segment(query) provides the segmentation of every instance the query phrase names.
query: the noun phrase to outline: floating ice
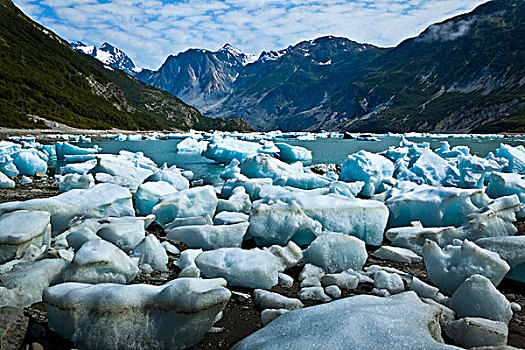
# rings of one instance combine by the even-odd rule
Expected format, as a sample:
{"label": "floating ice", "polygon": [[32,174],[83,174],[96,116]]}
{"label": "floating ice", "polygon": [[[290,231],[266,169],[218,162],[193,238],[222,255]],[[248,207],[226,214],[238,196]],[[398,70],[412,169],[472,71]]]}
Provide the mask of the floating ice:
{"label": "floating ice", "polygon": [[365,243],[361,240],[355,237],[338,233],[326,233],[316,238],[304,252],[305,260],[306,261],[322,268],[328,273],[337,273],[348,269],[361,270],[367,259],[368,255],[366,251]]}
{"label": "floating ice", "polygon": [[203,275],[209,278],[221,277],[226,279],[229,285],[234,285],[252,288],[270,289],[278,283],[278,267],[276,259],[272,254],[258,249],[246,250],[238,248],[222,248],[220,249],[204,252],[198,256],[195,260],[196,265],[201,271]]}
{"label": "floating ice", "polygon": [[503,322],[507,325],[512,317],[512,312],[510,303],[503,294],[500,293],[489,279],[481,275],[472,275],[460,285],[449,300],[449,305],[456,313],[458,318],[469,317],[479,317]]}
{"label": "floating ice", "polygon": [[176,168],[176,166],[173,166],[167,169],[161,169],[145,179],[146,182],[150,182],[163,181],[167,182],[172,185],[176,189],[180,191],[184,190],[189,188],[189,182],[187,178],[183,175],[180,169]]}
{"label": "floating ice", "polygon": [[479,274],[488,278],[496,287],[511,267],[503,260],[497,254],[481,248],[466,239],[461,246],[455,246],[449,245],[442,250],[434,241],[427,241],[424,246],[422,252],[427,272],[428,278],[442,291],[446,294],[452,294],[466,279],[475,274]]}
{"label": "floating ice", "polygon": [[27,248],[32,245],[39,247],[50,244],[51,238],[51,232],[50,217],[49,213],[41,211],[31,211],[22,210],[4,214],[0,216],[0,248],[0,264],[15,259],[20,259],[24,254]]}
{"label": "floating ice", "polygon": [[496,237],[479,239],[475,243],[481,247],[496,253],[512,267],[505,277],[525,283],[525,236],[511,236],[509,237]]}
{"label": "floating ice", "polygon": [[87,283],[114,283],[125,284],[130,282],[139,273],[139,269],[127,255],[113,244],[103,240],[92,240],[83,244],[76,254],[72,262],[67,268],[64,275],[64,280],[69,281]]}
{"label": "floating ice", "polygon": [[230,198],[232,195],[234,190],[239,187],[243,187],[251,200],[257,200],[261,198],[260,193],[262,188],[266,186],[271,186],[273,183],[272,179],[266,178],[257,178],[251,179],[241,174],[236,175],[225,183],[221,191],[221,196],[224,198]]}
{"label": "floating ice", "polygon": [[433,186],[440,186],[447,175],[450,176],[458,177],[459,173],[458,169],[450,164],[445,160],[427,148],[423,150],[421,155],[410,169],[414,173],[422,179],[424,183]]}
{"label": "floating ice", "polygon": [[94,186],[95,182],[93,176],[90,174],[67,174],[59,178],[59,188],[60,192],[65,192],[69,191],[73,189],[87,189]]}
{"label": "floating ice", "polygon": [[149,234],[136,246],[131,255],[131,257],[140,257],[139,266],[144,264],[148,264],[156,271],[167,271],[168,256],[165,249],[154,235]]}
{"label": "floating ice", "polygon": [[366,151],[360,151],[348,157],[343,164],[341,170],[340,180],[348,182],[359,181],[364,181],[365,185],[360,193],[361,195],[369,197],[376,193],[382,192],[387,189],[384,185],[384,181],[390,181],[390,179],[393,175],[394,167],[392,162],[388,159],[380,155],[371,153]]}
{"label": "floating ice", "polygon": [[259,153],[267,153],[276,152],[280,151],[271,142],[263,145],[257,143],[238,140],[230,138],[222,138],[217,136],[211,140],[206,149],[201,155],[220,163],[230,163],[232,159],[236,159],[242,162],[251,155]]}
{"label": "floating ice", "polygon": [[189,137],[188,137],[179,142],[176,147],[178,152],[190,152],[194,153],[196,152],[200,153],[207,149],[208,143],[207,141],[199,141],[193,138]]}
{"label": "floating ice", "polygon": [[147,182],[140,185],[137,190],[134,196],[135,205],[136,211],[138,215],[147,215],[152,213],[153,208],[159,201],[162,196],[173,193],[178,192],[170,183],[163,181],[159,181],[157,182]]}
{"label": "floating ice", "polygon": [[[356,349],[454,349],[455,347],[443,344],[439,322],[440,309],[423,303],[414,292],[407,292],[386,298],[362,295],[341,299],[330,303],[288,312],[278,318],[260,330],[252,334],[234,346],[233,350],[254,349]],[[400,312],[400,310],[410,310],[410,312]]]}
{"label": "floating ice", "polygon": [[312,152],[306,148],[298,146],[294,146],[284,143],[274,143],[279,149],[279,158],[284,161],[288,162],[301,161],[312,161]]}
{"label": "floating ice", "polygon": [[215,213],[218,201],[214,190],[212,186],[204,186],[202,187],[196,187],[163,196],[158,204],[153,207],[153,214],[157,217],[156,221],[163,225],[173,221],[178,218],[183,218],[201,216],[207,215],[213,217]]}
{"label": "floating ice", "polygon": [[65,165],[62,169],[62,174],[77,174],[81,175],[88,172],[96,166],[96,159],[94,159],[82,163],[74,164],[69,164]]}
{"label": "floating ice", "polygon": [[228,164],[230,165],[226,166],[222,173],[220,175],[221,178],[225,180],[231,179],[235,177],[236,175],[240,174],[241,170],[239,166],[240,162],[235,158]]}
{"label": "floating ice", "polygon": [[122,178],[129,182],[131,189],[135,189],[147,178],[154,172],[152,169],[144,168],[132,160],[127,157],[120,155],[101,154],[96,156],[97,162],[94,168],[89,171],[92,173],[104,173],[113,176]]}
{"label": "floating ice", "polygon": [[205,250],[210,250],[229,247],[241,247],[244,236],[250,224],[247,221],[230,225],[203,225],[181,226],[166,230],[166,238],[172,241],[176,242],[178,241],[186,243],[191,248],[201,248]]}
{"label": "floating ice", "polygon": [[59,160],[63,160],[66,155],[90,155],[94,154],[98,152],[98,148],[85,148],[76,146],[71,144],[67,142],[61,142],[59,141],[55,143],[56,155]]}
{"label": "floating ice", "polygon": [[520,174],[525,175],[525,149],[522,145],[515,147],[510,146],[502,143],[494,156],[504,158],[508,160],[508,165],[503,168],[502,171],[512,173],[516,173]]}
{"label": "floating ice", "polygon": [[65,338],[69,339],[80,349],[177,349],[188,348],[196,344],[212,326],[216,317],[224,308],[231,294],[225,287],[225,281],[221,279],[206,280],[196,279],[177,279],[164,285],[158,286],[140,284],[128,286],[109,284],[88,285],[77,283],[67,283],[46,289],[44,293],[44,299],[47,309],[50,328]]}

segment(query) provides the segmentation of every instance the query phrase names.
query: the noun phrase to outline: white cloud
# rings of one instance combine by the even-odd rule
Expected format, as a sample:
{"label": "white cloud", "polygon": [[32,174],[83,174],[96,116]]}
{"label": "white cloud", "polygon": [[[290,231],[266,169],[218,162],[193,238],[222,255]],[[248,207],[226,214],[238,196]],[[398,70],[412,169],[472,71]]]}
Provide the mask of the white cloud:
{"label": "white cloud", "polygon": [[245,51],[258,54],[263,50],[280,49],[304,40],[330,34],[381,46],[394,46],[406,38],[417,35],[431,24],[470,10],[485,1],[481,0],[329,0],[113,0],[14,0],[15,4],[35,20],[50,28],[69,41],[83,41],[88,44],[100,45],[106,40],[123,50],[140,66],[154,68],[160,66],[168,55],[193,47],[205,48],[215,50],[227,42]]}

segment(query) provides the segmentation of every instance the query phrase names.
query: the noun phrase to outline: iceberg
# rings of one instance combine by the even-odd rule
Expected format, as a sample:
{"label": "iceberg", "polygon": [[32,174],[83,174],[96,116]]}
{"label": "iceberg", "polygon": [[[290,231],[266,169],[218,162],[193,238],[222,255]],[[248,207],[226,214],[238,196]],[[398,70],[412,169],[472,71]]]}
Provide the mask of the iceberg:
{"label": "iceberg", "polygon": [[126,252],[132,251],[145,237],[145,230],[152,222],[156,218],[152,215],[144,217],[134,217],[130,216],[126,217],[118,217],[114,218],[110,217],[97,220],[100,225],[95,233],[103,239],[114,244],[121,249]]}
{"label": "iceberg", "polygon": [[249,196],[246,192],[244,187],[240,186],[233,189],[232,193],[228,200],[220,199],[218,200],[217,209],[217,214],[224,211],[229,212],[238,212],[242,213],[249,214],[252,208],[252,204]]}
{"label": "iceberg", "polygon": [[383,246],[379,248],[379,249],[372,253],[373,256],[380,259],[386,260],[403,263],[416,263],[422,261],[422,257],[418,255],[411,250],[406,248],[391,246]]}
{"label": "iceberg", "polygon": [[51,236],[50,213],[41,211],[31,211],[21,210],[4,214],[0,216],[0,226],[2,229],[0,232],[0,263],[4,263],[14,259],[20,259],[24,254],[28,247],[32,245],[39,247],[50,244]]}
{"label": "iceberg", "polygon": [[142,284],[126,286],[111,284],[90,285],[78,283],[65,283],[44,290],[44,300],[47,310],[50,329],[71,340],[79,349],[106,349],[110,350],[133,349],[178,349],[189,348],[197,343],[212,326],[218,314],[223,310],[231,295],[222,279],[206,280],[181,278],[160,286],[146,285]]}
{"label": "iceberg", "polygon": [[385,271],[377,271],[374,275],[374,286],[378,289],[383,290],[387,290],[389,294],[396,294],[404,291],[405,290],[403,281],[401,277],[397,274],[393,273],[389,273]]}
{"label": "iceberg", "polygon": [[487,204],[491,201],[482,189],[462,189],[443,187],[434,187],[427,185],[417,185],[404,182],[383,194],[373,197],[373,199],[379,200],[383,200],[390,213],[390,217],[388,223],[388,227],[392,227],[409,226],[412,221],[419,221],[426,227],[459,226],[465,222],[467,216]]}
{"label": "iceberg", "polygon": [[207,149],[208,143],[207,141],[199,141],[191,137],[188,137],[179,142],[176,147],[177,148],[177,152],[183,152],[200,153]]}
{"label": "iceberg", "polygon": [[289,242],[286,246],[273,245],[273,246],[267,248],[263,248],[263,250],[267,251],[275,256],[277,260],[278,266],[279,271],[282,272],[298,264],[303,258],[303,252],[299,246],[293,242]]}
{"label": "iceberg", "polygon": [[71,264],[67,266],[64,275],[64,280],[69,281],[95,284],[100,283],[112,283],[127,284],[137,276],[140,271],[130,258],[121,250],[111,243],[104,240],[92,240],[83,244],[77,252]]}
{"label": "iceberg", "polygon": [[364,182],[364,186],[360,193],[362,196],[369,197],[377,193],[383,192],[387,189],[384,184],[386,182],[390,182],[394,171],[394,165],[390,160],[381,155],[368,152],[363,150],[351,155],[349,155],[342,165],[341,169],[340,180],[345,182],[362,181]]}
{"label": "iceberg", "polygon": [[100,150],[96,147],[92,148],[85,148],[76,146],[71,144],[67,142],[62,142],[58,141],[55,143],[56,155],[58,160],[64,160],[66,155],[75,155],[73,156],[82,155],[92,155],[98,152]]}
{"label": "iceberg", "polygon": [[211,250],[220,248],[235,247],[241,247],[244,236],[250,224],[247,221],[235,224],[227,225],[203,225],[181,226],[166,230],[166,238],[175,242],[184,242],[191,248],[200,248],[204,250]]}
{"label": "iceberg", "polygon": [[228,281],[228,285],[253,288],[269,289],[278,284],[278,266],[276,258],[270,253],[258,249],[246,250],[239,248],[220,248],[220,249],[208,251],[201,253],[195,260],[197,267],[201,270],[202,274],[208,278],[222,277]]}
{"label": "iceberg", "polygon": [[240,167],[239,168],[240,163],[235,157],[224,169],[221,173],[220,176],[223,180],[228,180],[233,178],[241,172]]}
{"label": "iceberg", "polygon": [[279,158],[285,162],[306,161],[312,161],[312,152],[306,148],[298,146],[294,146],[284,143],[275,143],[275,145],[279,150]]}
{"label": "iceberg", "polygon": [[63,282],[63,273],[67,263],[64,259],[43,259],[32,262],[26,262],[18,264],[10,271],[1,275],[0,279],[2,283],[0,287],[0,306],[26,307],[38,302],[42,301],[42,294],[44,289],[48,286]]}
{"label": "iceberg", "polygon": [[40,172],[47,173],[47,162],[40,157],[37,150],[33,149],[29,149],[27,150],[22,150],[12,155],[12,161],[18,170],[19,174],[23,175],[34,176],[36,172]]}
{"label": "iceberg", "polygon": [[467,317],[458,320],[447,322],[444,327],[447,335],[454,340],[457,345],[467,348],[490,348],[494,349],[501,348],[507,348],[508,327],[505,323],[496,321],[488,320],[483,318]]}
{"label": "iceberg", "polygon": [[305,261],[323,268],[328,273],[337,273],[348,269],[361,270],[367,260],[368,256],[364,242],[358,238],[340,233],[331,233],[327,232],[316,238],[304,253]]}
{"label": "iceberg", "polygon": [[511,145],[501,144],[495,155],[495,156],[500,158],[504,158],[508,160],[508,164],[502,169],[503,172],[514,173],[525,175],[525,149],[522,145],[515,147],[509,146]]}
{"label": "iceberg", "polygon": [[177,192],[177,191],[170,183],[163,181],[156,182],[147,182],[140,185],[139,186],[134,196],[135,208],[138,215],[148,215],[152,213],[154,207],[160,200],[162,196]]}
{"label": "iceberg", "polygon": [[[263,328],[234,345],[233,350],[256,349],[356,349],[374,349],[381,350],[404,349],[458,349],[453,346],[443,344],[439,322],[440,308],[423,303],[414,292],[407,292],[384,298],[366,295],[361,295],[334,301],[329,303],[287,312]],[[400,312],[400,310],[411,310],[408,312]]]}
{"label": "iceberg", "polygon": [[206,149],[202,154],[202,155],[219,163],[229,164],[233,159],[237,159],[239,162],[243,162],[247,158],[252,155],[259,153],[270,153],[277,152],[280,150],[274,146],[272,142],[264,144],[232,139],[233,138],[224,138],[217,136],[211,140]]}
{"label": "iceberg", "polygon": [[144,168],[132,160],[125,156],[119,155],[101,154],[96,156],[96,164],[89,172],[94,174],[99,173],[104,173],[116,177],[122,178],[126,180],[130,183],[130,188],[135,189],[147,178],[155,172],[152,169]]}
{"label": "iceberg", "polygon": [[239,187],[243,187],[245,191],[249,196],[250,200],[257,200],[261,198],[260,193],[263,187],[268,186],[273,186],[273,181],[269,178],[257,178],[251,179],[241,174],[236,175],[225,183],[221,191],[221,197],[226,199],[230,198],[233,194],[234,190]]}
{"label": "iceberg", "polygon": [[165,249],[159,241],[153,234],[149,234],[136,246],[131,255],[131,257],[139,257],[139,266],[144,264],[148,264],[156,271],[168,271],[167,265],[168,263],[168,256]]}
{"label": "iceberg", "polygon": [[263,245],[277,244],[285,245],[290,239],[299,244],[308,244],[320,234],[322,230],[342,233],[358,237],[371,245],[380,245],[383,239],[383,234],[388,218],[388,211],[384,204],[379,201],[350,198],[336,194],[317,194],[322,192],[296,190],[288,188],[274,188],[261,200],[253,203],[253,208],[250,214],[250,227],[248,233],[252,235],[258,244]]}
{"label": "iceberg", "polygon": [[512,267],[505,277],[507,278],[525,283],[525,236],[505,236],[503,237],[497,237],[483,238],[475,241],[476,244],[483,248],[496,253]]}
{"label": "iceberg", "polygon": [[15,187],[15,182],[12,180],[0,170],[0,189],[16,188]]}
{"label": "iceberg", "polygon": [[243,213],[237,212],[232,212],[222,211],[215,216],[214,220],[214,224],[217,225],[227,225],[236,224],[244,222],[246,222],[249,220],[249,216]]}
{"label": "iceberg", "polygon": [[202,216],[206,216],[213,217],[215,213],[218,201],[216,194],[212,186],[205,186],[201,187],[196,187],[170,194],[161,197],[160,202],[153,207],[153,213],[156,217],[156,220],[159,224],[164,225],[178,218],[184,218]]}
{"label": "iceberg", "polygon": [[469,317],[478,317],[503,322],[507,325],[512,317],[511,305],[504,295],[500,293],[489,279],[484,276],[475,274],[465,280],[452,295],[448,302],[449,306],[456,312],[458,318]]}
{"label": "iceberg", "polygon": [[262,310],[267,309],[283,309],[292,310],[299,309],[303,307],[303,303],[299,299],[286,297],[277,293],[271,292],[265,290],[259,289],[255,289],[254,294],[254,302],[257,307]]}
{"label": "iceberg", "polygon": [[67,174],[60,177],[59,182],[59,188],[60,192],[65,192],[69,191],[73,189],[87,189],[93,187],[95,184],[95,180],[91,174]]}
{"label": "iceberg", "polygon": [[152,182],[163,181],[168,183],[172,185],[176,189],[180,191],[182,190],[189,189],[190,185],[188,180],[183,174],[175,165],[171,167],[166,169],[162,169],[156,172],[145,179],[145,182]]}
{"label": "iceberg", "polygon": [[517,214],[519,218],[525,218],[525,179],[523,175],[492,172],[490,176],[488,185],[486,189],[486,193],[489,197],[494,198],[511,195],[517,195],[520,201],[519,210]]}
{"label": "iceberg", "polygon": [[505,261],[500,258],[498,254],[479,247],[473,243],[466,240],[459,246],[448,245],[442,250],[434,241],[427,241],[424,246],[422,252],[427,272],[428,278],[444,293],[450,295],[468,278],[473,275],[477,274],[485,276],[496,286],[500,283],[503,278],[510,269],[509,265]]}
{"label": "iceberg", "polygon": [[423,150],[421,155],[410,169],[411,171],[423,180],[423,183],[433,186],[440,186],[445,178],[449,175],[453,174],[455,177],[459,177],[459,170],[450,164],[445,160],[428,148]]}

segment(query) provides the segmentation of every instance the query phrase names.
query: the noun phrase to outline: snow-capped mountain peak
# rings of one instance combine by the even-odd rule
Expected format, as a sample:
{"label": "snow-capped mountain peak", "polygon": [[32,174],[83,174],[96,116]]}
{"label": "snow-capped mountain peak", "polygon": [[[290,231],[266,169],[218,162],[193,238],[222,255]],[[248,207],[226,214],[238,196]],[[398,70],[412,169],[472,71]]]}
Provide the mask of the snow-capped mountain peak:
{"label": "snow-capped mountain peak", "polygon": [[121,50],[106,42],[98,49],[94,46],[88,46],[81,42],[75,42],[70,45],[77,51],[92,56],[107,66],[121,70],[131,75],[134,75],[141,72],[143,68],[136,67],[132,60]]}
{"label": "snow-capped mountain peak", "polygon": [[248,64],[252,63],[256,61],[258,57],[257,56],[252,54],[246,53],[234,47],[228,43],[227,43],[219,50],[218,51],[232,56],[244,66]]}

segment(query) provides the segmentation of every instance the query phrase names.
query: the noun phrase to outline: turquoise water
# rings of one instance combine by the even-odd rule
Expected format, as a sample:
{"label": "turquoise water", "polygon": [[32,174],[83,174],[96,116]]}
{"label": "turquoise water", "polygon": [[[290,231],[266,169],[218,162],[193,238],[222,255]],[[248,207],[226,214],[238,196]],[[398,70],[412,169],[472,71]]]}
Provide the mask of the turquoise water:
{"label": "turquoise water", "polygon": [[[220,182],[219,175],[224,167],[195,153],[176,153],[176,146],[181,140],[154,140],[152,141],[105,141],[81,144],[82,147],[91,147],[95,144],[102,148],[102,152],[116,154],[121,150],[125,150],[133,152],[142,152],[158,164],[176,165],[181,168],[193,171],[197,179],[203,179],[206,184]],[[312,141],[286,140],[287,143],[304,147],[312,151],[313,157],[312,164],[325,163],[342,163],[349,154],[364,150],[376,153],[386,150],[390,146],[398,146],[402,139],[395,137],[385,137],[379,141],[363,141],[339,139],[320,139]],[[459,145],[465,145],[469,147],[472,153],[484,157],[490,152],[495,152],[501,142],[515,146],[524,144],[525,140],[516,138],[506,139],[463,139],[451,138],[447,140],[452,147]],[[430,142],[432,149],[439,148],[443,139],[437,138],[406,138],[411,142]]]}

